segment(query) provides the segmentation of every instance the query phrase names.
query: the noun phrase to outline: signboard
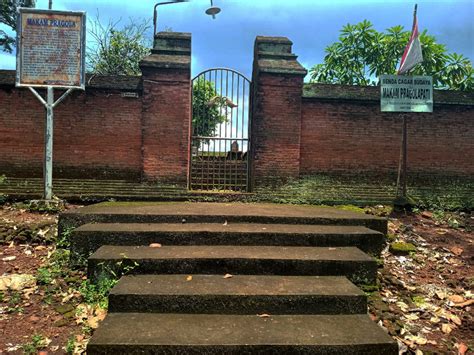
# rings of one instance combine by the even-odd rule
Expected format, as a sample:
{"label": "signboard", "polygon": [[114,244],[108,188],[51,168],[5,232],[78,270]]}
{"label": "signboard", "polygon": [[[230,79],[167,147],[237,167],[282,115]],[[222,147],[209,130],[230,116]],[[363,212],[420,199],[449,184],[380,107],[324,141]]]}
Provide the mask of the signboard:
{"label": "signboard", "polygon": [[381,99],[381,112],[433,112],[433,82],[431,76],[415,76],[393,75],[383,75],[380,77]]}
{"label": "signboard", "polygon": [[16,86],[41,87],[49,86],[63,88],[74,88],[85,89],[85,32],[86,20],[84,12],[76,12],[43,10],[20,8],[19,12],[17,45],[17,63]]}

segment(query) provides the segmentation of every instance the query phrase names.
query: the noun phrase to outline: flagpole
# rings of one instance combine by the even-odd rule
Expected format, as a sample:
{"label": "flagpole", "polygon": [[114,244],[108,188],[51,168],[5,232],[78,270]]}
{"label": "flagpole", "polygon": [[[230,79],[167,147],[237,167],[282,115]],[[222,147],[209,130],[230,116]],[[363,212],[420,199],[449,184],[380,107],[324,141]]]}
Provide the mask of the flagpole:
{"label": "flagpole", "polygon": [[[407,150],[407,113],[400,114],[402,121],[402,137],[401,148],[398,172],[397,177],[397,197],[402,197],[405,201],[407,197]],[[413,17],[412,34],[415,28],[417,11],[417,4],[415,4],[414,9]],[[408,73],[411,69],[406,72]],[[401,190],[401,196],[400,193],[400,188]]]}
{"label": "flagpole", "polygon": [[[413,25],[412,27],[415,25],[417,12],[417,4],[415,4],[414,9],[413,21]],[[413,28],[412,29],[413,31]]]}

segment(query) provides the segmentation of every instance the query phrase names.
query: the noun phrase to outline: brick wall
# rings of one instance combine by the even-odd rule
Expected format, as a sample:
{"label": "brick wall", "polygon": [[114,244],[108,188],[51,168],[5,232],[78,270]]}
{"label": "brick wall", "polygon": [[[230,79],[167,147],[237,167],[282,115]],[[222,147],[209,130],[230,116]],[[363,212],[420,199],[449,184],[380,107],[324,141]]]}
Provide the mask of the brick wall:
{"label": "brick wall", "polygon": [[[54,177],[118,178],[139,179],[141,172],[141,133],[140,129],[141,107],[141,100],[136,98],[122,98],[120,90],[100,90],[88,88],[86,92],[77,91],[56,107],[54,113]],[[11,86],[1,86],[0,91],[0,174],[23,176],[42,176],[44,141],[45,108],[28,89],[16,89]]]}
{"label": "brick wall", "polygon": [[299,176],[300,162],[301,102],[301,92],[302,78],[294,76],[289,77],[268,75],[262,74],[256,91],[259,99],[255,100],[256,105],[253,118],[252,133],[254,140],[254,170],[255,178],[280,177],[295,177]]}
{"label": "brick wall", "polygon": [[[305,94],[302,111],[301,148],[301,175],[325,172],[341,172],[345,173],[364,172],[396,172],[398,167],[401,138],[402,120],[397,113],[381,113],[378,98],[378,88],[364,88],[321,85],[313,85],[309,87],[314,92]],[[471,99],[470,106],[468,94],[450,92],[444,93],[437,92],[434,99],[441,104],[435,104],[433,113],[410,114],[408,120],[408,170],[417,173],[432,173],[444,175],[457,174],[474,174],[474,106]]]}
{"label": "brick wall", "polygon": [[[143,76],[138,77],[116,76],[88,76],[85,92],[76,91],[54,109],[53,174],[55,178],[79,178],[147,180],[185,184],[187,180],[191,103],[190,58],[191,48],[191,35],[184,33],[157,33],[151,55],[145,58],[140,64]],[[45,109],[29,90],[15,88],[15,71],[0,70],[0,175],[34,177],[42,176],[44,140]]]}
{"label": "brick wall", "polygon": [[[157,33],[152,54],[141,63],[143,77],[89,77],[86,92],[76,91],[55,109],[54,132],[54,177],[142,179],[185,184],[188,170],[191,106],[191,37],[188,33]],[[318,173],[397,172],[402,124],[398,114],[381,113],[379,106],[379,89],[375,87],[303,84],[306,71],[298,62],[292,51],[292,42],[283,37],[257,37],[255,45],[252,86],[252,102],[251,165],[253,186],[264,185],[268,179],[280,179]],[[411,172],[448,175],[453,174],[470,175],[474,174],[474,93],[435,91],[433,114],[410,114],[408,121],[408,165]],[[42,175],[45,110],[30,91],[14,88],[14,72],[0,70],[0,175],[38,177]],[[124,98],[124,93],[131,93],[139,97]]]}
{"label": "brick wall", "polygon": [[167,74],[154,72],[149,74],[145,71],[143,113],[143,167],[144,177],[148,180],[157,180],[175,183],[186,184],[188,169],[188,153],[191,107],[190,71],[177,71]]}
{"label": "brick wall", "polygon": [[187,182],[188,172],[191,113],[191,33],[162,32],[155,34],[152,54],[139,63],[142,72],[144,93],[143,102],[142,126],[143,146],[143,176],[146,180],[168,182],[185,186]]}
{"label": "brick wall", "polygon": [[295,178],[299,176],[300,170],[301,109],[303,80],[307,72],[296,60],[296,56],[292,54],[292,42],[286,37],[257,37],[254,50],[253,79],[253,96],[252,100],[253,108],[251,134],[252,139],[251,146],[253,161],[251,166],[253,187],[266,184],[268,180]]}

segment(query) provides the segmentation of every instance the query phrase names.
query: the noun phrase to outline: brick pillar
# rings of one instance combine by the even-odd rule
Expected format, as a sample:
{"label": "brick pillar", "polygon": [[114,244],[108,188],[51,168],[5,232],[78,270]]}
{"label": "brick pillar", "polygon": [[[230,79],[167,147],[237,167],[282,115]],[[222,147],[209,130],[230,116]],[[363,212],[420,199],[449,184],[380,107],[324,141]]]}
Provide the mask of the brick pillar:
{"label": "brick pillar", "polygon": [[296,59],[296,55],[292,54],[292,42],[286,37],[264,37],[258,36],[255,42],[252,85],[253,89],[252,129],[251,133],[252,141],[252,178],[254,187],[262,186],[269,180],[284,180],[290,177],[298,177],[300,168],[301,105],[302,99],[303,80],[307,72]]}
{"label": "brick pillar", "polygon": [[143,84],[142,141],[142,160],[143,178],[147,180],[174,183],[185,185],[187,181],[189,138],[191,115],[191,79],[190,75],[191,57],[191,37],[190,33],[160,32],[155,35],[153,53],[140,62]]}

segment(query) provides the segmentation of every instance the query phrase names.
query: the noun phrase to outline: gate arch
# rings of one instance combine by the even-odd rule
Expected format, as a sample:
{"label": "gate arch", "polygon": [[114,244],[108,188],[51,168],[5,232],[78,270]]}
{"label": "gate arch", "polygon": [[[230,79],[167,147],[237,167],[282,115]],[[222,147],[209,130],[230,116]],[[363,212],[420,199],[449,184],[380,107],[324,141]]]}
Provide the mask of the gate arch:
{"label": "gate arch", "polygon": [[189,189],[194,190],[249,191],[250,127],[251,112],[250,103],[250,80],[244,75],[234,70],[226,68],[212,68],[202,72],[192,79],[192,115],[190,149]]}

